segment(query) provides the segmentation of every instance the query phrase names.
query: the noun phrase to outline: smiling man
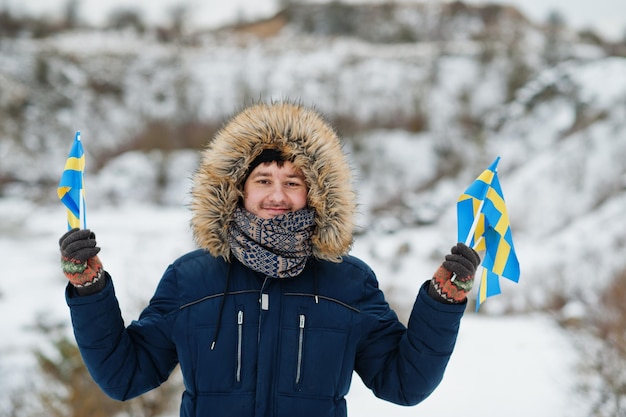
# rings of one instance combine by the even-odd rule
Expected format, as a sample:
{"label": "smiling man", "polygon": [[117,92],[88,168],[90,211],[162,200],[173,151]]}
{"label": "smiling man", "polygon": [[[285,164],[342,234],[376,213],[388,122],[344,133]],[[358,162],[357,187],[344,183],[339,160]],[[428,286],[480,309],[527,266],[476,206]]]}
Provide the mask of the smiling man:
{"label": "smiling man", "polygon": [[278,215],[302,209],[306,206],[308,189],[303,174],[290,161],[285,161],[280,153],[272,148],[263,151],[250,167],[251,171],[244,184],[243,193],[244,208],[257,216],[265,219],[269,219]]}
{"label": "smiling man", "polygon": [[108,395],[119,400],[131,399],[163,383],[179,363],[184,381],[180,416],[219,417],[347,416],[346,398],[354,371],[379,399],[412,406],[426,398],[439,385],[452,352],[479,257],[473,250],[458,242],[431,279],[425,280],[415,300],[408,326],[403,325],[386,301],[373,271],[362,261],[348,254],[353,240],[355,201],[349,166],[336,133],[317,112],[292,102],[253,105],[232,118],[207,146],[193,181],[191,226],[199,249],[180,257],[167,268],[151,300],[139,318],[126,327],[123,323],[111,276],[103,269],[93,232],[74,228],[60,239],[63,270],[70,282],[65,290],[78,347],[93,378]]}

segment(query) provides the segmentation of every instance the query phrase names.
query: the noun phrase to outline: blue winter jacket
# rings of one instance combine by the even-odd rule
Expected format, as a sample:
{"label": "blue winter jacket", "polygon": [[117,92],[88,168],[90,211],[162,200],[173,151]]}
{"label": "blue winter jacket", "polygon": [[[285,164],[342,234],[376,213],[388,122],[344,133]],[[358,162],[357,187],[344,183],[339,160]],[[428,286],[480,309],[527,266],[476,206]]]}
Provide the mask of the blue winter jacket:
{"label": "blue winter jacket", "polygon": [[292,279],[267,278],[235,261],[228,263],[200,249],[178,259],[165,272],[151,301],[138,319],[125,328],[110,277],[104,290],[94,295],[78,297],[70,285],[66,292],[77,342],[92,377],[109,396],[121,400],[130,399],[158,386],[166,380],[176,365],[180,363],[185,387],[180,410],[180,416],[224,417],[347,416],[345,399],[354,370],[377,397],[399,404],[412,405],[424,400],[440,382],[454,346],[464,305],[441,304],[427,295],[428,283],[422,286],[414,305],[407,328],[400,322],[385,300],[374,274],[366,264],[354,257],[345,257],[342,263],[310,260],[302,274]]}

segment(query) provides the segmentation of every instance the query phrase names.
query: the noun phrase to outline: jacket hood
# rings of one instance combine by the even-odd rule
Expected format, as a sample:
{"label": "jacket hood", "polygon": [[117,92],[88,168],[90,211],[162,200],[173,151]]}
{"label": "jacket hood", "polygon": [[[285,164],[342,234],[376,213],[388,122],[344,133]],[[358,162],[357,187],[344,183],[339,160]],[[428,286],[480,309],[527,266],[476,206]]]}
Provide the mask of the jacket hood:
{"label": "jacket hood", "polygon": [[229,120],[213,138],[202,153],[199,167],[194,175],[191,195],[192,227],[195,240],[199,247],[207,250],[214,256],[221,256],[228,260],[230,256],[230,247],[228,241],[228,231],[235,209],[243,196],[243,181],[253,160],[265,149],[277,149],[303,173],[308,187],[308,207],[314,209],[316,226],[312,237],[313,255],[320,259],[336,261],[348,252],[352,244],[356,204],[351,182],[351,171],[337,134],[318,112],[298,104],[279,102],[268,104],[257,104],[246,108]]}

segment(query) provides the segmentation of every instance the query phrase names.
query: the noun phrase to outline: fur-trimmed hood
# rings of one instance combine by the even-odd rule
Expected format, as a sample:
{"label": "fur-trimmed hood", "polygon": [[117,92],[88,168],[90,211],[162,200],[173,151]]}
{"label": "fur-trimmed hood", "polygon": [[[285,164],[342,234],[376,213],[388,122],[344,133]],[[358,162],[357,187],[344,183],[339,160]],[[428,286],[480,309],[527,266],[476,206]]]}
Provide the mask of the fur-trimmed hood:
{"label": "fur-trimmed hood", "polygon": [[266,148],[277,149],[298,168],[302,171],[309,189],[307,199],[309,207],[316,211],[316,227],[312,237],[313,255],[317,258],[336,261],[350,250],[353,237],[355,206],[355,197],[351,181],[351,171],[337,135],[332,127],[315,111],[298,104],[286,102],[259,104],[248,107],[230,119],[208,144],[202,155],[200,165],[193,178],[191,209],[192,213],[191,225],[197,245],[214,255],[230,259],[228,231],[236,207],[242,197],[243,181],[253,160]]}

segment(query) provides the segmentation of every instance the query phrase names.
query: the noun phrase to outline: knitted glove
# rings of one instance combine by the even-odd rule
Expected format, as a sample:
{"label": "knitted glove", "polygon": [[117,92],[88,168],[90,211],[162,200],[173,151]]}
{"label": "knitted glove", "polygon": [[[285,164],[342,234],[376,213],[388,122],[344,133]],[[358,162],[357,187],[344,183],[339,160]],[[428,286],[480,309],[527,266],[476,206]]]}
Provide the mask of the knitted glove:
{"label": "knitted glove", "polygon": [[[61,261],[63,272],[76,289],[81,289],[92,286],[102,287],[104,282],[102,279],[103,273],[103,267],[97,255],[100,250],[96,245],[95,234],[88,229],[82,229],[74,228],[66,233],[60,238],[59,242],[61,253]],[[99,285],[96,284],[101,281]]]}
{"label": "knitted glove", "polygon": [[467,294],[471,291],[477,266],[480,264],[480,258],[475,250],[459,242],[456,246],[452,247],[451,253],[445,256],[445,260],[435,273],[431,280],[431,284],[429,290],[429,294],[438,301],[450,303],[460,303],[465,301]]}

